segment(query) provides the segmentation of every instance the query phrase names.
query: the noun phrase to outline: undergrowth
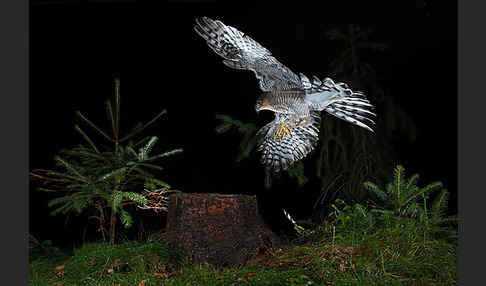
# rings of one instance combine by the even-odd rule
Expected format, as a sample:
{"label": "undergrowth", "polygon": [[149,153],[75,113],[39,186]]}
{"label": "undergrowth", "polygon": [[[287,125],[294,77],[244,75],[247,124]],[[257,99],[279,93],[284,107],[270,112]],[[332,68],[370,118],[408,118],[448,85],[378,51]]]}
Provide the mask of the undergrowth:
{"label": "undergrowth", "polygon": [[[90,243],[73,250],[71,254],[63,255],[49,243],[41,243],[31,236],[31,261],[29,269],[30,284],[38,286],[49,285],[112,285],[116,286],[129,285],[147,286],[152,285],[182,286],[189,285],[241,286],[274,285],[304,286],[309,285],[457,285],[457,217],[445,217],[447,190],[440,190],[441,183],[430,184],[423,188],[416,186],[418,174],[406,179],[403,167],[397,166],[392,182],[382,188],[372,183],[365,184],[386,203],[384,207],[368,206],[358,204],[350,205],[341,200],[336,200],[330,207],[329,215],[322,225],[312,230],[305,230],[285,212],[298,231],[299,237],[280,249],[257,257],[244,266],[220,267],[196,264],[184,257],[182,253],[166,244],[162,235],[150,235],[145,242],[128,241],[115,245],[104,243]],[[433,190],[440,191],[432,202],[428,202]]]}
{"label": "undergrowth", "polygon": [[144,242],[129,241],[111,246],[106,243],[91,243],[74,250],[72,256],[61,258],[38,257],[32,259],[29,269],[30,285],[40,286],[45,285],[166,285],[170,286],[195,285],[290,285],[294,286],[307,285],[457,285],[457,243],[454,239],[429,236],[424,236],[425,226],[410,219],[403,219],[392,223],[384,218],[375,220],[371,225],[355,223],[351,212],[343,213],[343,208],[338,215],[348,219],[330,221],[313,234],[306,243],[294,244],[266,255],[258,257],[244,266],[238,266],[219,268],[213,266],[195,264],[188,260],[178,251],[166,245],[163,239],[153,237]]}

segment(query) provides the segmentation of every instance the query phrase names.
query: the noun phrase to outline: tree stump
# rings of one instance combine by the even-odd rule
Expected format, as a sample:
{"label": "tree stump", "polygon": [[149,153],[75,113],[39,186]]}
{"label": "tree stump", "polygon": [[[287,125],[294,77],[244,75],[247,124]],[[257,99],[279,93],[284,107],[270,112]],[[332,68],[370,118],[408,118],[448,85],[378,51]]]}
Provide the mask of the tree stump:
{"label": "tree stump", "polygon": [[166,238],[168,243],[178,247],[196,263],[207,263],[215,265],[239,265],[244,264],[250,259],[267,251],[276,249],[280,243],[278,237],[265,226],[263,221],[258,214],[256,196],[242,195],[208,194],[184,193],[172,194],[169,200],[167,221]]}

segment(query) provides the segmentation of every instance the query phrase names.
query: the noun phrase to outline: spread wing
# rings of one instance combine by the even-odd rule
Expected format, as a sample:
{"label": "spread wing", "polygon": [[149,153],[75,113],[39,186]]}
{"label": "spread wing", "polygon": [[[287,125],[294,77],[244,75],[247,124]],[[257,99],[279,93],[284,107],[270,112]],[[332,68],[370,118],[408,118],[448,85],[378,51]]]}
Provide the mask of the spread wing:
{"label": "spread wing", "polygon": [[219,21],[215,21],[206,17],[196,19],[195,31],[206,40],[208,46],[220,56],[224,58],[223,63],[228,66],[235,69],[249,70],[253,71],[258,79],[261,90],[265,91],[294,89],[301,88],[301,83],[300,78],[271,55],[270,51],[248,36],[233,27],[226,25]]}
{"label": "spread wing", "polygon": [[289,120],[293,116],[289,114],[275,113],[275,119],[263,127],[257,132],[257,136],[263,135],[263,140],[258,149],[261,153],[261,160],[262,164],[272,167],[276,172],[281,169],[285,170],[293,164],[308,155],[315,147],[320,139],[318,134],[321,120],[320,113],[315,111],[311,113],[307,124],[293,128],[288,135],[281,140],[280,137],[274,138],[275,133],[281,125]]}

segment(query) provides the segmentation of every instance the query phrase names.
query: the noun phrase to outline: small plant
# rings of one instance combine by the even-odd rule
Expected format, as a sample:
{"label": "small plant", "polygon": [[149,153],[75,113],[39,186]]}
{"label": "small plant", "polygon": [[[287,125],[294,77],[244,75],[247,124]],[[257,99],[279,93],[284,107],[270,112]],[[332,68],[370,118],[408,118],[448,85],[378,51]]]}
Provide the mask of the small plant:
{"label": "small plant", "polygon": [[[118,217],[123,225],[128,229],[132,224],[132,217],[127,209],[131,205],[145,205],[149,202],[142,193],[145,190],[156,192],[162,188],[169,189],[169,185],[165,182],[156,178],[149,170],[162,170],[160,166],[153,164],[153,161],[181,152],[181,148],[151,156],[151,151],[158,140],[157,136],[148,136],[135,143],[130,140],[166,113],[165,109],[147,123],[136,125],[134,129],[125,136],[120,135],[120,109],[119,80],[115,80],[115,102],[114,109],[110,100],[106,101],[106,109],[112,128],[112,136],[101,129],[80,112],[76,112],[79,118],[110,143],[113,147],[103,151],[77,124],[75,128],[85,140],[87,145],[81,144],[68,150],[61,150],[59,155],[54,156],[58,170],[35,170],[31,172],[31,176],[51,185],[47,188],[43,187],[39,189],[48,192],[54,191],[63,193],[63,195],[50,201],[48,206],[55,207],[51,214],[67,214],[71,212],[80,213],[88,209],[94,209],[99,215],[94,217],[99,221],[99,227],[103,240],[108,236],[111,245],[115,240],[115,229]],[[107,223],[109,227],[108,235],[104,227]],[[110,210],[110,215],[105,214],[106,210]]]}
{"label": "small plant", "polygon": [[[356,235],[359,233],[361,235],[369,233],[375,223],[375,219],[372,213],[367,210],[365,206],[357,203],[352,206],[347,204],[342,199],[336,199],[334,203],[330,205],[331,211],[328,216],[332,222],[332,236],[333,246],[334,246],[336,238],[341,239],[345,234],[348,238],[350,235],[353,246],[354,244]],[[337,227],[340,234],[336,235],[336,227]]]}
{"label": "small plant", "polygon": [[392,182],[388,183],[384,190],[380,188],[375,184],[368,181],[364,183],[364,187],[368,190],[373,192],[384,205],[384,210],[393,211],[396,216],[403,217],[419,217],[423,213],[423,208],[420,206],[422,195],[427,195],[442,187],[442,182],[435,182],[428,185],[423,188],[419,188],[416,184],[418,180],[419,176],[418,174],[412,175],[408,180],[405,176],[405,170],[403,166],[399,165],[395,168]]}
{"label": "small plant", "polygon": [[[380,219],[384,221],[388,224],[401,225],[403,226],[407,224],[407,219],[412,219],[424,226],[424,241],[426,232],[433,233],[439,233],[443,232],[455,235],[456,231],[441,226],[446,223],[456,223],[458,219],[454,216],[446,217],[445,214],[447,207],[448,190],[442,188],[442,182],[434,182],[420,189],[416,184],[420,175],[416,174],[407,179],[405,176],[405,170],[403,166],[399,165],[395,168],[392,182],[388,183],[385,189],[382,189],[375,184],[368,181],[364,183],[364,187],[374,193],[383,204],[382,208],[376,208],[372,210],[375,213],[381,213]],[[429,199],[437,190],[441,190],[430,204]]]}

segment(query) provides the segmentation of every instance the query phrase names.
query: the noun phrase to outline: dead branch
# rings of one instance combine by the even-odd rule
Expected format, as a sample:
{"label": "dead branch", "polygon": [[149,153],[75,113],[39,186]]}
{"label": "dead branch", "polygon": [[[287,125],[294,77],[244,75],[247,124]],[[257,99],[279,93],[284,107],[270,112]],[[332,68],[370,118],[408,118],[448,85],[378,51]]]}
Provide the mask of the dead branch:
{"label": "dead branch", "polygon": [[181,191],[174,190],[170,190],[163,188],[157,190],[151,191],[145,188],[142,193],[148,202],[146,205],[140,205],[136,206],[141,209],[147,209],[152,210],[157,213],[161,211],[168,212],[168,203],[170,194],[178,193]]}

